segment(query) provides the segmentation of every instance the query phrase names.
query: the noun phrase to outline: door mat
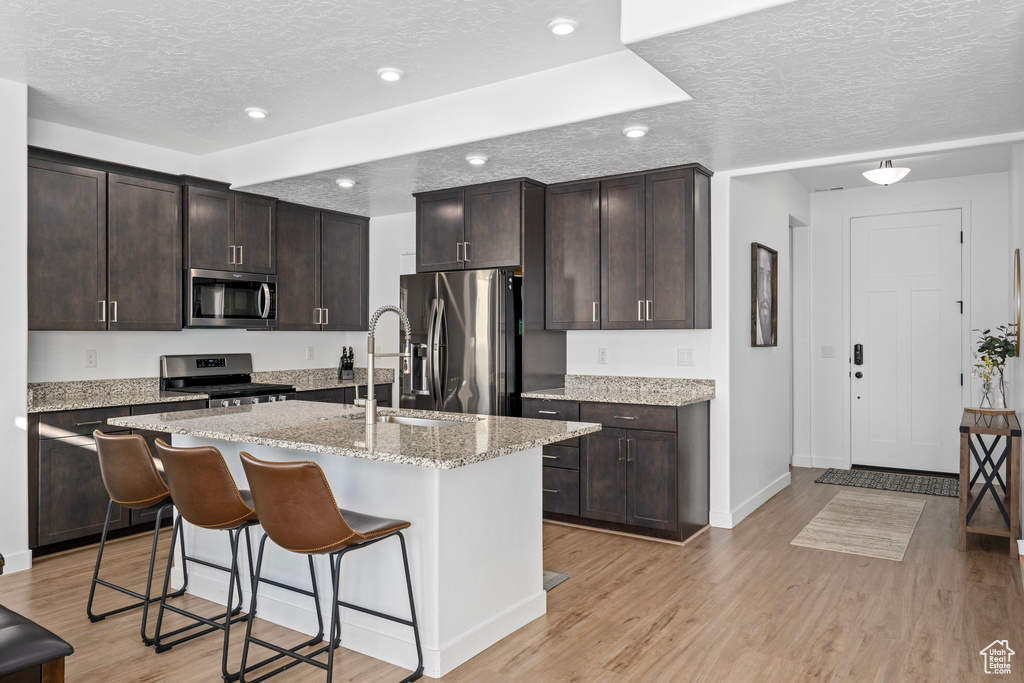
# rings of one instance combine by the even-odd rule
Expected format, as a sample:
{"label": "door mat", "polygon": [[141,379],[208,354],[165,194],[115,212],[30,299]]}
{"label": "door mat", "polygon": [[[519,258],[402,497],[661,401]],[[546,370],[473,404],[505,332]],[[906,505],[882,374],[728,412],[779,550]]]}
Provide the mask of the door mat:
{"label": "door mat", "polygon": [[546,592],[551,590],[565,581],[570,577],[564,574],[544,570],[543,587]]}
{"label": "door mat", "polygon": [[865,556],[895,561],[902,561],[926,502],[921,499],[911,499],[881,494],[842,491],[838,493],[804,528],[790,544],[798,546]]}
{"label": "door mat", "polygon": [[829,484],[912,493],[952,497],[959,497],[959,479],[856,470],[843,470],[830,468],[814,482]]}

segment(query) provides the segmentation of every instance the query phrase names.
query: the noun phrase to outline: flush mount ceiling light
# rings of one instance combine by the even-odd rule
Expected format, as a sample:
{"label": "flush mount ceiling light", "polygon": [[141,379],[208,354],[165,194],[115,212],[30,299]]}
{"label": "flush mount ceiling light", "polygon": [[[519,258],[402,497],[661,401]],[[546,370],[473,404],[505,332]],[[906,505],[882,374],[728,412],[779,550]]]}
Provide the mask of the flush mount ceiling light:
{"label": "flush mount ceiling light", "polygon": [[336,184],[341,188],[348,189],[352,188],[356,184],[354,180],[348,179],[337,179]]}
{"label": "flush mount ceiling light", "polygon": [[400,80],[404,75],[401,70],[393,68],[382,68],[377,71],[378,76],[384,81],[393,82]]}
{"label": "flush mount ceiling light", "polygon": [[880,162],[879,168],[870,170],[863,173],[863,175],[867,180],[880,185],[888,185],[897,182],[906,176],[910,172],[910,168],[900,167],[893,167],[891,160]]}
{"label": "flush mount ceiling light", "polygon": [[256,107],[249,107],[244,110],[246,114],[250,117],[254,119],[264,119],[269,115],[267,111],[263,109]]}
{"label": "flush mount ceiling light", "polygon": [[575,20],[564,18],[557,18],[548,23],[548,28],[554,35],[568,35],[576,31],[578,24]]}
{"label": "flush mount ceiling light", "polygon": [[649,130],[648,127],[640,125],[633,126],[630,126],[623,129],[623,134],[630,138],[637,138],[645,136]]}
{"label": "flush mount ceiling light", "polygon": [[483,155],[470,155],[466,157],[466,161],[472,165],[478,166],[483,165],[488,161],[488,157]]}

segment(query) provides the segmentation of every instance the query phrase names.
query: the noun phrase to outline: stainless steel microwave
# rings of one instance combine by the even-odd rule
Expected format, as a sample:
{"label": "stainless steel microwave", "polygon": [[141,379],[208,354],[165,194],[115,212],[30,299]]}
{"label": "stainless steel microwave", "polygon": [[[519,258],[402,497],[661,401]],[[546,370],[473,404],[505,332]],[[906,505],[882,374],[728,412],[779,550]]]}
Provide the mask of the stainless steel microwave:
{"label": "stainless steel microwave", "polygon": [[185,306],[185,326],[192,328],[210,327],[227,328],[268,329],[276,327],[277,320],[276,299],[277,276],[273,275],[193,269],[186,272],[184,300]]}

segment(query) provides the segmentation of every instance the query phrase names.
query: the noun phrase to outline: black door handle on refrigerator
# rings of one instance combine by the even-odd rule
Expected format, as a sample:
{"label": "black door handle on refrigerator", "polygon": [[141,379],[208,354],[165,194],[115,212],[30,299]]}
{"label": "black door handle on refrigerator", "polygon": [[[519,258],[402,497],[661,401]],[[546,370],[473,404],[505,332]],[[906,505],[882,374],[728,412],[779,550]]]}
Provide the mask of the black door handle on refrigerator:
{"label": "black door handle on refrigerator", "polygon": [[853,364],[859,366],[863,364],[863,344],[855,344],[854,349]]}

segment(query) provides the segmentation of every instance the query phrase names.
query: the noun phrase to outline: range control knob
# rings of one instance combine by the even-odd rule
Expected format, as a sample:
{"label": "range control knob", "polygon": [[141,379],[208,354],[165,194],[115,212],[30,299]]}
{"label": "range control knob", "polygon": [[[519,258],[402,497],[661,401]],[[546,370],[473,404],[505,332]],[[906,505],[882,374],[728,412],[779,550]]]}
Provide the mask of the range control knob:
{"label": "range control knob", "polygon": [[240,406],[241,404],[241,399],[234,399],[233,402],[232,402],[234,406]]}
{"label": "range control knob", "polygon": [[260,397],[253,397],[251,402],[253,403],[251,404],[256,404],[260,403]]}
{"label": "range control knob", "polygon": [[285,401],[287,400],[287,396],[283,395],[282,395],[277,399],[280,401]]}
{"label": "range control knob", "polygon": [[230,405],[230,401],[226,400],[222,400],[221,403],[221,407],[229,407]]}
{"label": "range control knob", "polygon": [[269,399],[270,402],[275,402],[277,401],[277,397],[275,396],[270,396]]}

